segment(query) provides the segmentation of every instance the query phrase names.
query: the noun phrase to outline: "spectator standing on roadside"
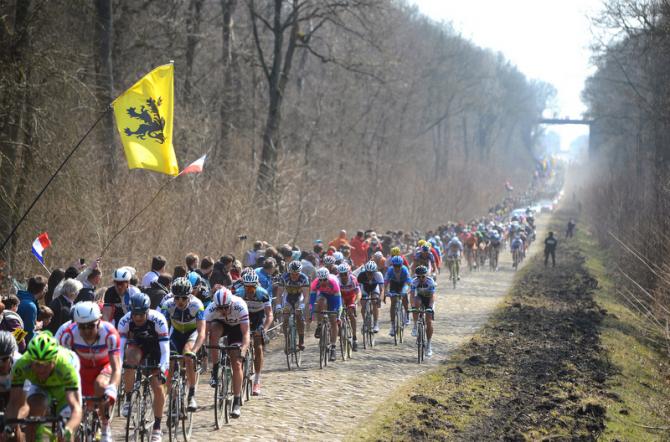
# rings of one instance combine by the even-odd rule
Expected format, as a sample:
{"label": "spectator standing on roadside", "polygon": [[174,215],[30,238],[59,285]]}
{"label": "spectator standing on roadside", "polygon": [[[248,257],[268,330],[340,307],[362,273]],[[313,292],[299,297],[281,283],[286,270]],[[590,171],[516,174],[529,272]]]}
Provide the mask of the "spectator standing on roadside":
{"label": "spectator standing on roadside", "polygon": [[574,234],[574,229],[576,225],[576,224],[573,219],[570,219],[567,226],[566,234],[566,238],[572,238]]}
{"label": "spectator standing on roadside", "polygon": [[258,258],[263,254],[259,253],[263,247],[263,243],[260,241],[255,241],[252,249],[247,251],[244,256],[243,263],[245,267],[255,267]]}
{"label": "spectator standing on roadside", "polygon": [[27,289],[18,291],[17,296],[20,301],[17,312],[23,321],[25,330],[28,334],[25,341],[28,343],[33,336],[37,320],[38,306],[38,302],[44,298],[46,292],[47,280],[43,275],[35,275],[28,280]]}
{"label": "spectator standing on roadside", "polygon": [[558,242],[554,236],[554,232],[550,231],[547,237],[544,242],[545,246],[544,253],[544,263],[545,267],[547,267],[549,256],[551,256],[552,262],[552,267],[555,267],[555,253]]}
{"label": "spectator standing on roadside", "polygon": [[151,287],[151,283],[157,281],[159,276],[164,270],[167,263],[166,257],[159,255],[152,257],[151,270],[144,275],[142,279],[141,286],[143,288],[147,288]]}
{"label": "spectator standing on roadside", "polygon": [[328,245],[333,247],[337,250],[339,250],[342,245],[349,245],[349,241],[346,239],[347,234],[346,230],[341,230],[339,233],[338,237],[331,241]]}
{"label": "spectator standing on roadside", "polygon": [[70,311],[82,287],[82,283],[75,279],[67,279],[64,282],[60,290],[60,296],[53,300],[49,307],[53,311],[54,317],[48,325],[43,325],[43,329],[48,329],[53,334],[55,334],[59,327],[64,323],[72,319],[70,315]]}
{"label": "spectator standing on roadside", "polygon": [[14,295],[9,295],[3,299],[4,309],[0,318],[0,330],[8,331],[16,336],[19,335],[20,339],[18,341],[19,351],[21,352],[25,351],[26,345],[25,336],[24,338],[25,332],[17,331],[18,330],[24,330],[24,326],[23,321],[17,312],[20,300]]}
{"label": "spectator standing on roadside", "polygon": [[350,244],[352,248],[351,253],[351,258],[353,262],[353,267],[358,267],[364,264],[367,260],[367,252],[368,244],[365,240],[364,233],[361,229],[356,234],[356,236],[351,239]]}

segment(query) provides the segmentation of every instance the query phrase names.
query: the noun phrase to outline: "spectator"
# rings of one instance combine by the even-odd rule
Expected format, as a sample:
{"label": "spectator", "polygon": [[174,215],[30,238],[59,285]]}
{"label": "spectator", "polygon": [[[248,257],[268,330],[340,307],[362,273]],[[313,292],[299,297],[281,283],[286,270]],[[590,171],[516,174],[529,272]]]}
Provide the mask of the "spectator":
{"label": "spectator", "polygon": [[254,271],[258,274],[259,280],[259,285],[267,291],[271,300],[273,300],[273,277],[276,271],[276,261],[273,257],[269,257],[265,259],[265,260],[262,268],[257,269]]}
{"label": "spectator", "polygon": [[316,277],[316,257],[312,254],[304,250],[301,254],[301,262],[303,266],[302,272],[306,274],[309,277],[310,281],[314,280]]}
{"label": "spectator", "polygon": [[359,267],[365,263],[367,258],[367,252],[368,244],[365,240],[363,230],[358,230],[356,236],[352,238],[350,243],[351,247],[351,258],[355,267]]}
{"label": "spectator", "polygon": [[219,261],[213,265],[213,270],[211,275],[210,282],[212,289],[217,285],[226,286],[224,287],[231,288],[233,280],[231,275],[230,270],[233,264],[234,259],[231,255],[226,255],[221,257]]}
{"label": "spectator", "polygon": [[76,279],[82,283],[82,287],[75,301],[75,303],[86,301],[95,302],[96,298],[95,292],[97,287],[101,282],[101,273],[100,269],[96,267],[97,268],[91,268],[84,270]]}
{"label": "spectator", "polygon": [[141,288],[149,288],[152,282],[155,282],[164,270],[166,266],[167,262],[166,258],[160,255],[152,257],[151,270],[146,273],[142,279]]}
{"label": "spectator", "polygon": [[554,233],[550,231],[547,238],[545,240],[544,245],[545,243],[544,256],[544,263],[545,267],[547,267],[549,256],[551,256],[552,262],[552,267],[555,267],[555,251],[557,246],[558,240],[554,237]]}
{"label": "spectator", "polygon": [[145,293],[149,296],[151,304],[151,309],[156,309],[160,305],[162,301],[168,294],[170,292],[172,280],[173,280],[172,275],[164,273],[159,276],[158,280],[152,283],[150,288],[145,289]]}
{"label": "spectator", "polygon": [[[13,333],[15,336],[25,334],[25,332],[17,332],[17,330],[24,330],[24,326],[23,321],[17,312],[20,300],[14,295],[9,295],[3,299],[4,309],[0,318],[0,330],[7,331]],[[20,352],[25,351],[26,343],[25,337],[22,337],[18,342]]]}
{"label": "spectator", "polygon": [[65,270],[61,268],[57,268],[53,270],[48,279],[47,290],[44,301],[46,305],[50,304],[54,297],[54,292],[56,288],[65,277]]}
{"label": "spectator", "polygon": [[197,271],[203,279],[209,282],[214,266],[214,262],[212,258],[206,255],[201,261],[200,265],[200,269]]}
{"label": "spectator", "polygon": [[342,245],[349,245],[349,242],[346,237],[347,233],[346,230],[341,230],[339,233],[338,237],[333,240],[328,245],[333,247],[337,250],[339,250]]}
{"label": "spectator", "polygon": [[53,319],[48,327],[43,323],[43,329],[48,329],[54,335],[58,329],[62,324],[71,319],[70,311],[74,303],[74,302],[82,288],[82,283],[75,279],[66,279],[61,289],[60,294],[49,306],[53,313]]}
{"label": "spectator", "polygon": [[187,274],[187,270],[184,266],[178,265],[174,268],[173,272],[173,276],[175,279],[178,278],[185,277]]}
{"label": "spectator", "polygon": [[17,296],[20,301],[17,311],[23,321],[24,329],[27,333],[26,342],[29,342],[33,336],[37,319],[38,307],[38,302],[43,299],[46,293],[47,283],[47,279],[43,276],[39,275],[35,275],[28,280],[27,289],[18,291]]}
{"label": "spectator", "polygon": [[195,271],[198,269],[199,263],[199,256],[194,253],[190,253],[186,255],[185,260],[186,265],[188,270],[188,272]]}
{"label": "spectator", "polygon": [[572,238],[574,233],[574,231],[576,224],[573,219],[570,219],[567,226],[566,234],[566,238]]}
{"label": "spectator", "polygon": [[258,258],[262,255],[261,249],[263,248],[263,243],[260,241],[256,241],[253,246],[253,249],[247,251],[244,256],[243,260],[244,266],[255,267],[257,263]]}
{"label": "spectator", "polygon": [[47,330],[54,316],[54,313],[51,308],[40,304],[37,318],[37,322],[38,326],[36,326],[36,330]]}

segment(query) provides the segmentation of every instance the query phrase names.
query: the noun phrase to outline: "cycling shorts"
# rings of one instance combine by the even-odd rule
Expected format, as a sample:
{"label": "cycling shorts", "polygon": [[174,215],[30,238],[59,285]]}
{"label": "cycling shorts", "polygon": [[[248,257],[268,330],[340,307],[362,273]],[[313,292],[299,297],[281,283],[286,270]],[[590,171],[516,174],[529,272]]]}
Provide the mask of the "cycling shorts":
{"label": "cycling shorts", "polygon": [[241,345],[243,341],[242,331],[240,325],[231,326],[222,320],[214,319],[210,323],[218,324],[223,327],[223,329],[221,337],[227,337],[227,345],[231,346],[234,345]]}
{"label": "cycling shorts", "polygon": [[264,309],[257,312],[249,312],[250,329],[252,332],[262,327],[265,320],[266,314]]}
{"label": "cycling shorts", "polygon": [[342,294],[342,300],[344,307],[348,307],[356,304],[357,291],[351,291],[347,292],[343,291]]}
{"label": "cycling shorts", "polygon": [[320,294],[318,299],[326,299],[327,303],[327,310],[334,311],[340,311],[342,307],[342,297],[339,295],[334,295]]}
{"label": "cycling shorts", "polygon": [[81,376],[81,391],[84,396],[95,396],[95,381],[101,374],[107,376],[112,376],[112,366],[108,364],[101,368],[99,367],[87,368],[83,367],[79,369],[79,376]]}
{"label": "cycling shorts", "polygon": [[144,341],[138,341],[130,339],[128,341],[128,348],[135,348],[139,350],[141,355],[141,359],[145,359],[145,365],[159,365],[161,358],[161,353],[160,346],[158,340]]}
{"label": "cycling shorts", "polygon": [[[26,395],[27,399],[33,396],[43,396],[47,405],[47,409],[49,409],[49,405],[56,401],[56,412],[65,419],[69,419],[71,415],[71,408],[64,396],[62,400],[58,400],[49,393],[48,389],[39,386],[35,384],[30,383]],[[80,387],[77,394],[80,405],[82,405],[82,392]]]}
{"label": "cycling shorts", "polygon": [[391,280],[389,284],[388,296],[391,297],[407,294],[408,290],[408,284],[405,282],[400,282]]}
{"label": "cycling shorts", "polygon": [[189,342],[194,343],[197,339],[198,335],[198,331],[194,330],[188,333],[182,333],[176,330],[173,330],[170,339],[170,344],[171,350],[179,354],[182,354],[186,343]]}
{"label": "cycling shorts", "polygon": [[414,296],[414,298],[415,303],[420,300],[421,306],[422,306],[427,309],[429,309],[427,308],[433,309],[432,317],[434,320],[434,309],[432,296],[427,296],[418,295]]}
{"label": "cycling shorts", "polygon": [[305,306],[303,293],[297,294],[285,294],[283,302],[283,312],[287,314],[292,311],[299,310],[304,310]]}

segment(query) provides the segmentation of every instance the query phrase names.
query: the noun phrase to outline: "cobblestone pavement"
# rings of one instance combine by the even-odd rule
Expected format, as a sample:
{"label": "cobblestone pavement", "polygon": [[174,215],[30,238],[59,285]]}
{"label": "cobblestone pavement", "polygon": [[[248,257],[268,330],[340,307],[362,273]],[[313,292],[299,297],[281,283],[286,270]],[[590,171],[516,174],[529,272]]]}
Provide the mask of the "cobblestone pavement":
{"label": "cobblestone pavement", "polygon": [[[208,386],[209,373],[201,378],[196,397],[200,408],[196,415],[191,441],[219,440],[342,440],[358,422],[370,415],[401,383],[430,369],[448,356],[450,351],[467,339],[481,327],[512,284],[515,273],[511,267],[511,253],[505,252],[500,255],[500,269],[495,274],[487,269],[470,273],[466,268],[456,289],[452,288],[445,273],[440,276],[436,306],[435,333],[433,337],[433,357],[421,365],[417,365],[415,341],[407,330],[405,342],[396,346],[388,334],[390,322],[388,303],[380,312],[380,331],[377,336],[375,349],[362,350],[362,344],[351,359],[345,362],[340,359],[320,371],[318,357],[318,345],[311,332],[307,338],[302,367],[296,371],[287,371],[281,336],[271,342],[266,358],[262,381],[262,394],[253,398],[242,407],[242,416],[217,432],[214,427],[212,406],[213,390]],[[537,241],[531,247],[530,254],[537,253],[545,236],[543,227],[547,221],[546,216],[538,221]],[[115,418],[115,440],[123,440],[122,431],[124,419]]]}

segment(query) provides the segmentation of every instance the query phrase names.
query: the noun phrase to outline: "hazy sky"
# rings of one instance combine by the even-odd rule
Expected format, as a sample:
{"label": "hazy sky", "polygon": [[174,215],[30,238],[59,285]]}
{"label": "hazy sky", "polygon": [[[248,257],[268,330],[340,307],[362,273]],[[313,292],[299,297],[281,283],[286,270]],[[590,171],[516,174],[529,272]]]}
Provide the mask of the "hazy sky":
{"label": "hazy sky", "polygon": [[[592,37],[588,17],[595,15],[601,8],[603,0],[409,0],[420,8],[421,12],[438,21],[450,22],[456,31],[480,46],[500,51],[528,77],[544,80],[554,85],[557,90],[557,111],[561,116],[580,117],[585,108],[581,102],[580,95],[585,80],[592,70],[589,60]],[[573,129],[555,126],[561,135],[564,147],[576,135],[585,131],[578,126]]]}

